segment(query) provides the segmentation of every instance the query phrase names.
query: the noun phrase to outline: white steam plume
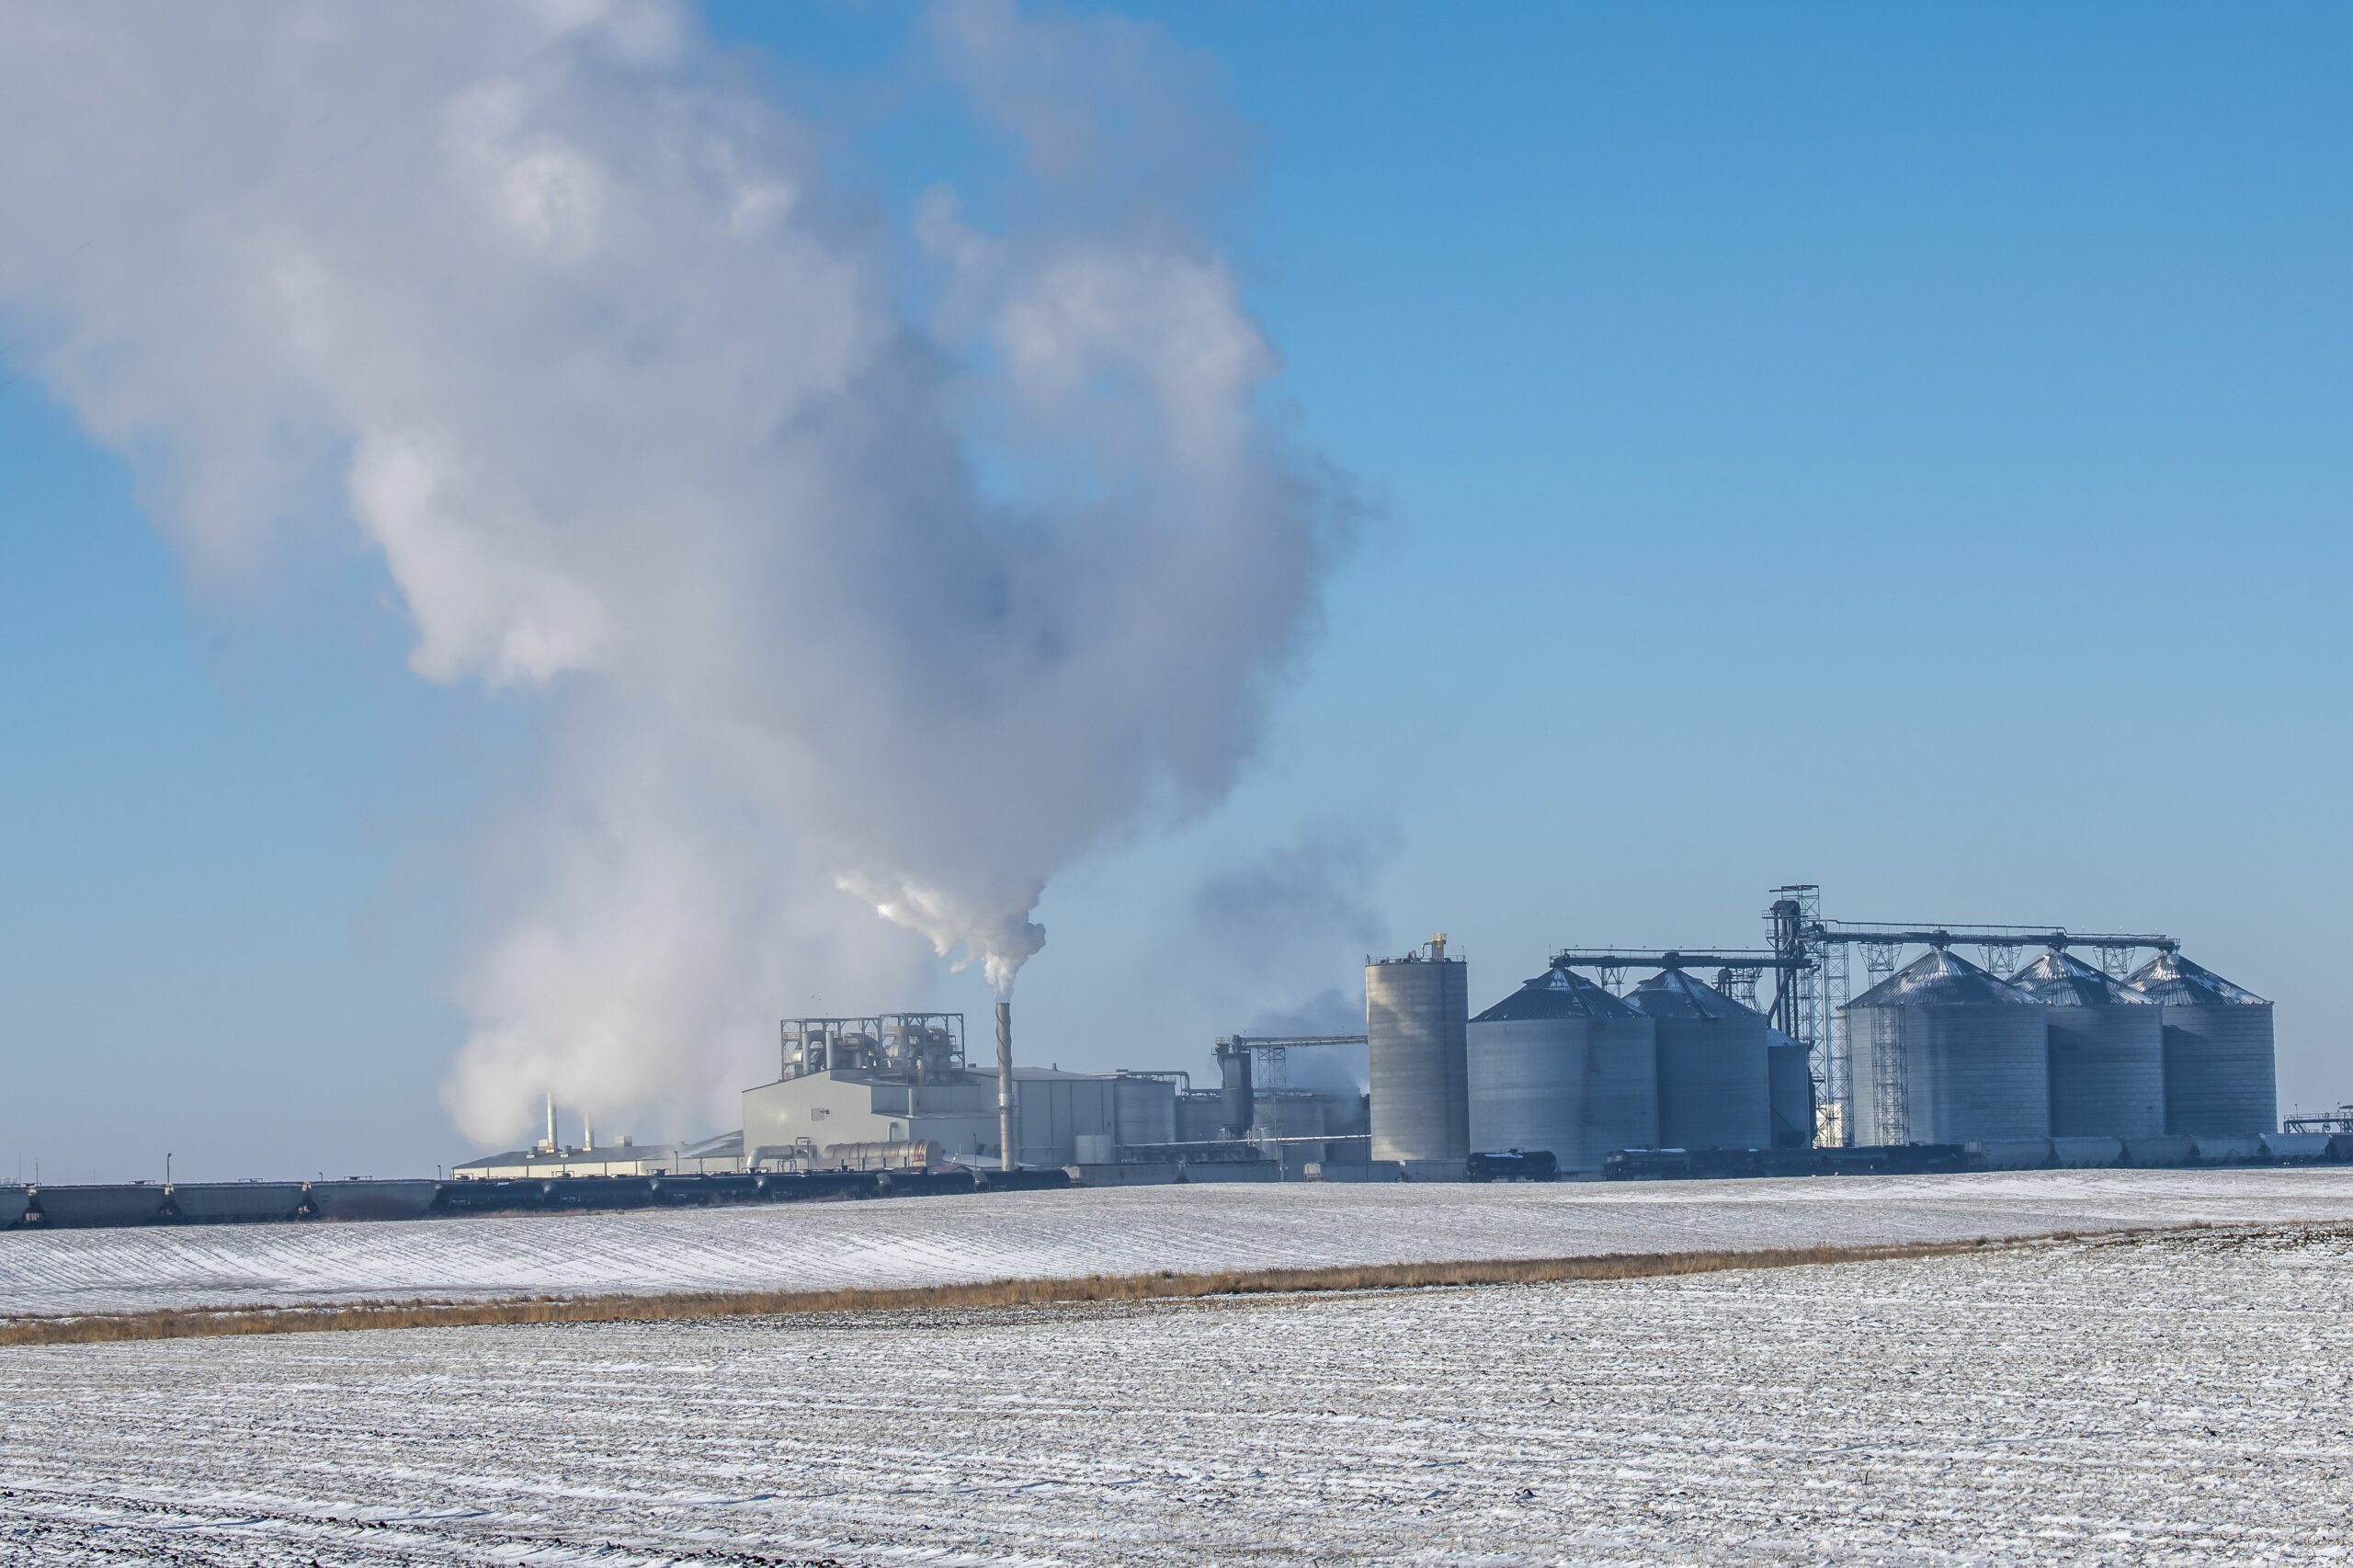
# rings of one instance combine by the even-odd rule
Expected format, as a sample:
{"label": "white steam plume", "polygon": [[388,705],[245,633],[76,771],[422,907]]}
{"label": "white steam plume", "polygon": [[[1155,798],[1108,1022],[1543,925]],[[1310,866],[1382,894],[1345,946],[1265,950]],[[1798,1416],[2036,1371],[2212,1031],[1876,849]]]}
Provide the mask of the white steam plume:
{"label": "white steam plume", "polygon": [[[937,191],[900,233],[868,203],[828,185],[815,133],[763,96],[684,6],[648,0],[124,6],[32,0],[0,9],[0,307],[31,336],[16,352],[96,435],[133,460],[153,508],[204,574],[233,572],[300,528],[358,526],[413,622],[419,675],[543,693],[563,714],[547,797],[500,853],[494,936],[460,993],[473,1020],[446,1095],[462,1129],[484,1141],[510,1135],[543,1088],[599,1115],[696,1097],[716,1040],[762,1041],[801,965],[904,973],[904,960],[841,935],[844,888],[1006,989],[1044,937],[1031,916],[1046,878],[1113,834],[1217,800],[1251,746],[1264,685],[1296,650],[1346,511],[1323,469],[1288,446],[1261,409],[1276,361],[1187,210],[1233,144],[1190,95],[1203,71],[1149,29],[1112,18],[1040,19],[982,0],[934,11],[926,35],[980,122],[1017,140],[1027,174],[993,231]],[[911,316],[909,277],[932,279]]]}

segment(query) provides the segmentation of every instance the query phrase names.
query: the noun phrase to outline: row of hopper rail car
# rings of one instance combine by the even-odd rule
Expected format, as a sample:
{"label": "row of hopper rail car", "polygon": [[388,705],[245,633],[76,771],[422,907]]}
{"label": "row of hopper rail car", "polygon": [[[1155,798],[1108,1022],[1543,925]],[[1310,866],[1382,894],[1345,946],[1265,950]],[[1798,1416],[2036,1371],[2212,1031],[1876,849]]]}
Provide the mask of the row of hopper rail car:
{"label": "row of hopper rail car", "polygon": [[1038,1189],[1069,1186],[1069,1174],[1060,1169],[1004,1171],[955,1167],[915,1171],[827,1171],[646,1176],[591,1176],[490,1179],[360,1179],[284,1182],[65,1185],[0,1187],[0,1230],[415,1219],[458,1215],[698,1207]]}

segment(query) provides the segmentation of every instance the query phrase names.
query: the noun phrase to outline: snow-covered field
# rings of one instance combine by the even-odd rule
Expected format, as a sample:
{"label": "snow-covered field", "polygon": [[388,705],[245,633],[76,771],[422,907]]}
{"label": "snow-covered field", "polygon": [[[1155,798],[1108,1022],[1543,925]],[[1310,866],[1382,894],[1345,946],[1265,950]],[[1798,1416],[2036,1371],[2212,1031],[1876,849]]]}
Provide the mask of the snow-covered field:
{"label": "snow-covered field", "polygon": [[1612,1282],[926,1314],[422,1330],[0,1350],[0,1561],[50,1563],[636,1563],[1051,1564],[1247,1562],[2344,1562],[2353,1506],[2353,1228],[2337,1224],[2042,1244],[1989,1255]]}
{"label": "snow-covered field", "polygon": [[173,1307],[392,1299],[461,1300],[512,1295],[824,1288],[1151,1272],[1965,1239],[2211,1221],[2353,1220],[2353,1166],[2280,1169],[2060,1172],[1738,1182],[1527,1186],[1262,1184],[1087,1190],[683,1211],[452,1219],[420,1221],[0,1233],[0,1318]]}

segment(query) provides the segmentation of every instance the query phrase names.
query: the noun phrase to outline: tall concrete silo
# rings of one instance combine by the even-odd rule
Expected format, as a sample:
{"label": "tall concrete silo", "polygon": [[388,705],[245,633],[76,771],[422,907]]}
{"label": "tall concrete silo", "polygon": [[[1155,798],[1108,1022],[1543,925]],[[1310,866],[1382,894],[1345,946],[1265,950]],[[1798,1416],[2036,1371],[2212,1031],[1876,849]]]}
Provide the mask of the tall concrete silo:
{"label": "tall concrete silo", "polygon": [[1469,1154],[1465,1036],[1468,1014],[1466,965],[1447,957],[1442,935],[1403,959],[1371,961],[1366,970],[1366,1013],[1370,1092],[1370,1157],[1376,1160],[1457,1161]]}
{"label": "tall concrete silo", "polygon": [[2165,1131],[2196,1135],[2255,1135],[2278,1131],[2272,1004],[2174,952],[2163,953],[2133,973],[2127,983],[2158,1004],[2163,1028]]}
{"label": "tall concrete silo", "polygon": [[1756,1149],[1772,1147],[1768,1050],[1773,1031],[1764,1017],[1678,969],[1669,968],[1642,982],[1625,995],[1625,1005],[1654,1024],[1658,1075],[1659,1134],[1663,1146],[1697,1149]]}
{"label": "tall concrete silo", "polygon": [[1471,1021],[1467,1030],[1469,1129],[1472,1148],[1481,1151],[1550,1151],[1563,1172],[1598,1172],[1604,1156],[1614,1149],[1653,1147],[1658,1142],[1654,1026],[1590,979],[1558,967],[1533,980]]}
{"label": "tall concrete silo", "polygon": [[1848,1005],[1845,1012],[1858,1143],[1938,1143],[2049,1138],[2050,1087],[2045,1004],[1945,949],[1935,948]]}
{"label": "tall concrete silo", "polygon": [[2011,977],[2011,983],[2048,1006],[2051,1136],[2141,1138],[2164,1132],[2165,1075],[2161,1010],[2140,992],[2055,948]]}

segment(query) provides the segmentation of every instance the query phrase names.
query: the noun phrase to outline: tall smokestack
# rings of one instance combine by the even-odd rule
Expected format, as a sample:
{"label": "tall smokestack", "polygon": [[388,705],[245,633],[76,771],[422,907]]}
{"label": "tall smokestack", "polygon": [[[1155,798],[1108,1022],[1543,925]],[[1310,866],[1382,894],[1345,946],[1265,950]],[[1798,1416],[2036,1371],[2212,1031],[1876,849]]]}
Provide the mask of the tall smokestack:
{"label": "tall smokestack", "polygon": [[1009,1001],[1000,1000],[995,1005],[995,1017],[999,1089],[998,1103],[1002,1169],[1012,1170],[1016,1165],[1016,1114],[1012,1059],[1012,1040]]}

